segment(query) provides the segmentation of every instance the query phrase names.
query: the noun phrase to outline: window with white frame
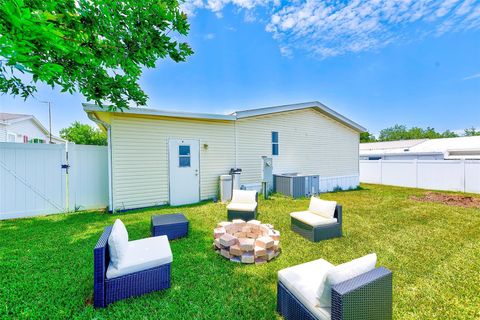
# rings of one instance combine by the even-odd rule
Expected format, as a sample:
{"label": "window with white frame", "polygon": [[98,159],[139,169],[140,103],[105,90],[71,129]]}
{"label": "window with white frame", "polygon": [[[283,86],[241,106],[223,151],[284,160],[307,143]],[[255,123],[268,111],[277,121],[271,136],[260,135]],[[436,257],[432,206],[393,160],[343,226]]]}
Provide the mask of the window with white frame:
{"label": "window with white frame", "polygon": [[279,137],[278,132],[272,131],[271,139],[272,141],[272,155],[278,155],[279,153]]}

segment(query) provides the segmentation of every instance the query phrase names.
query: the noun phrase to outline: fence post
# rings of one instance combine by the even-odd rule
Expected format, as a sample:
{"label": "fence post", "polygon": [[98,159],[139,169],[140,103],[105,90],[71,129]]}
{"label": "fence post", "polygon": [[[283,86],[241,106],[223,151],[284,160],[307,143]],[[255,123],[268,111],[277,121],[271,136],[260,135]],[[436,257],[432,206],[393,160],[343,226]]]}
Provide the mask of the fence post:
{"label": "fence post", "polygon": [[463,172],[462,176],[463,182],[462,180],[463,184],[462,182],[463,188],[463,192],[466,192],[466,179],[467,181],[466,172],[466,163],[465,159],[462,159],[461,162],[461,164],[463,168],[462,172]]}
{"label": "fence post", "polygon": [[380,164],[380,184],[383,184],[383,159],[381,159],[379,160]]}
{"label": "fence post", "polygon": [[415,188],[418,188],[418,159],[416,158],[414,159],[415,173]]}
{"label": "fence post", "polygon": [[66,212],[69,212],[70,210],[70,190],[69,171],[69,158],[68,141],[66,141],[65,144],[65,157],[66,163],[65,167],[66,189]]}

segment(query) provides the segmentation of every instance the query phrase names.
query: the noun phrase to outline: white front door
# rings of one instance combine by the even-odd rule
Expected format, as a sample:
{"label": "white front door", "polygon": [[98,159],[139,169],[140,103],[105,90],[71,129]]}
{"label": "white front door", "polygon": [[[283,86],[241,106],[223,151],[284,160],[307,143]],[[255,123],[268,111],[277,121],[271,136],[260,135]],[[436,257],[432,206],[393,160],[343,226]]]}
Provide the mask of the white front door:
{"label": "white front door", "polygon": [[184,139],[169,139],[169,183],[170,205],[175,206],[179,205],[195,203],[200,201],[199,168],[199,140]]}

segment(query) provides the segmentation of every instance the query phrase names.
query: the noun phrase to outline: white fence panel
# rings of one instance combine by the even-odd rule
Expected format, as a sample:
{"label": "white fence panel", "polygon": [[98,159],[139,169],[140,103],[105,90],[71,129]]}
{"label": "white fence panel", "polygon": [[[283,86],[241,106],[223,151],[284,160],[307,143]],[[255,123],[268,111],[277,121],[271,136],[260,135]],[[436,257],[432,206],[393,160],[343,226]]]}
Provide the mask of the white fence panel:
{"label": "white fence panel", "polygon": [[464,191],[464,178],[465,180],[463,162],[454,160],[434,160],[432,161],[418,161],[418,177],[417,188],[428,189],[456,191]]}
{"label": "white fence panel", "polygon": [[70,183],[71,190],[74,190],[70,194],[70,209],[82,210],[106,207],[108,203],[108,159],[107,147],[103,146],[77,145],[69,145],[69,161],[71,168],[71,174],[72,180]]}
{"label": "white fence panel", "polygon": [[[17,218],[45,214],[49,214],[82,209],[98,208],[107,206],[108,200],[108,190],[107,147],[70,145],[69,156],[70,167],[67,187],[66,170],[60,167],[66,163],[66,154],[65,145],[38,144],[0,143],[0,219]],[[69,194],[67,202],[67,189]]]}
{"label": "white fence panel", "polygon": [[466,161],[465,164],[465,191],[467,192],[476,193],[480,193],[480,161]]}
{"label": "white fence panel", "polygon": [[414,186],[416,182],[416,174],[417,176],[416,168],[411,161],[390,160],[392,161],[382,161],[382,170],[381,174],[382,180],[382,184],[408,187],[413,185]]}
{"label": "white fence panel", "polygon": [[376,161],[360,160],[360,182],[428,189],[480,193],[480,161],[476,160],[467,161],[459,160],[380,160]]}
{"label": "white fence panel", "polygon": [[19,214],[26,216],[59,212],[63,211],[65,203],[65,181],[64,172],[59,169],[64,159],[63,145],[22,144],[10,143],[0,143],[0,219],[7,217],[15,217]]}
{"label": "white fence panel", "polygon": [[361,161],[360,168],[360,180],[361,182],[377,184],[381,184],[382,182],[381,169],[382,163],[378,161]]}

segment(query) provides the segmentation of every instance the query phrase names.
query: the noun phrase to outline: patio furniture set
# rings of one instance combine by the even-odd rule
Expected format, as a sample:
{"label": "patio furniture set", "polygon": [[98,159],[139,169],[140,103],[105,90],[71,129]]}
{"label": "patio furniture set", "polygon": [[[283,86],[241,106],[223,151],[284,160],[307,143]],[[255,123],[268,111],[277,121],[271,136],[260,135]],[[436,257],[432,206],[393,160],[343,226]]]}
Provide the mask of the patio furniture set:
{"label": "patio furniture set", "polygon": [[[392,318],[392,272],[384,267],[376,267],[376,254],[370,254],[336,266],[322,259],[312,261],[278,271],[277,296],[277,312],[287,320],[302,319],[359,319],[383,320]],[[151,222],[151,237],[133,241],[128,241],[128,233],[122,222],[117,218],[113,226],[106,227],[94,249],[94,306],[98,308],[123,299],[170,288],[171,265],[174,258],[168,241],[187,236],[189,223],[183,214],[165,214],[153,216]],[[263,224],[256,220],[258,204],[257,191],[234,190],[231,203],[227,207],[228,222],[219,223],[214,232],[215,239],[214,246],[224,256],[242,263],[242,254],[252,255],[255,263],[255,249],[265,251],[272,248],[268,239],[260,240],[259,248],[254,247],[260,237],[268,238],[273,235],[279,241],[280,234],[271,225]],[[291,229],[308,240],[316,242],[330,238],[342,236],[342,207],[333,201],[326,201],[312,196],[308,210],[291,213]],[[243,241],[244,246],[242,251],[235,235],[240,235],[251,241]],[[221,236],[232,237],[231,242],[220,243]],[[253,250],[246,250],[246,242],[253,242]],[[237,255],[230,253],[233,246],[234,253],[238,245]],[[271,255],[279,255],[277,250]]]}

